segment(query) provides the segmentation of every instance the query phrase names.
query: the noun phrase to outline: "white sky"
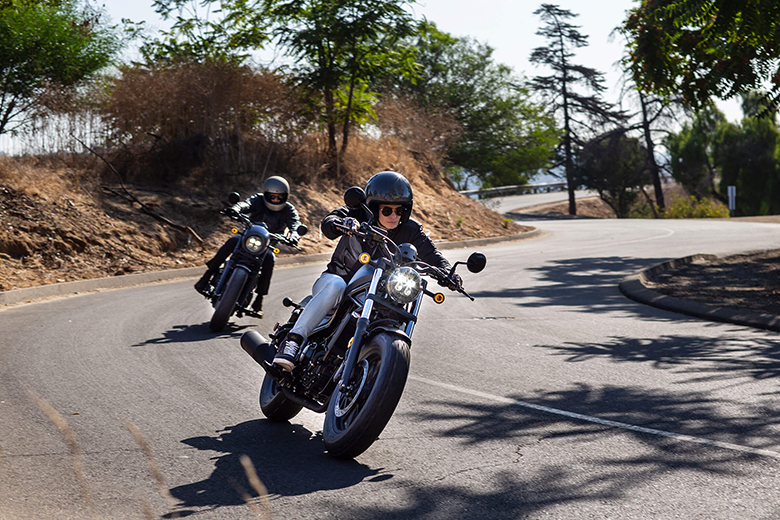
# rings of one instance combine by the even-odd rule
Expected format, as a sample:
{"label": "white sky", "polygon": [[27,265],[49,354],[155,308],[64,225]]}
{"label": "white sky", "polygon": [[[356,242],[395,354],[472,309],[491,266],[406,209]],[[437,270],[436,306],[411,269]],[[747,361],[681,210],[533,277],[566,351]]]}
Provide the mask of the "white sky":
{"label": "white sky", "polygon": [[[546,75],[550,71],[533,66],[528,60],[533,48],[547,44],[542,37],[535,34],[541,24],[539,17],[533,14],[542,4],[542,0],[419,0],[413,8],[416,18],[424,17],[436,23],[439,29],[455,36],[468,36],[488,44],[495,49],[494,55],[495,61],[508,65],[518,74],[530,78],[537,75]],[[585,2],[573,0],[544,0],[579,15],[568,21],[580,27],[580,33],[589,37],[589,46],[577,51],[577,63],[605,73],[609,101],[617,102],[619,75],[616,64],[625,51],[619,35],[610,36],[614,28],[621,24],[627,10],[638,0],[601,0],[597,2]],[[92,0],[99,5],[103,5],[115,24],[125,17],[137,21],[145,20],[150,28],[161,28],[167,26],[152,9],[150,0],[133,1],[129,0]],[[737,100],[718,104],[730,121],[739,121],[742,115]]]}

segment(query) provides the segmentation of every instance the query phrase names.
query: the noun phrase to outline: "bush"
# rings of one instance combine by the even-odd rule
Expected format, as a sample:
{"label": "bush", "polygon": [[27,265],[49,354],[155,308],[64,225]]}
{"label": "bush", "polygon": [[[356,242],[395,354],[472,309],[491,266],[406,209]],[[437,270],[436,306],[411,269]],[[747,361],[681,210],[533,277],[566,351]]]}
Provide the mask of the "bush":
{"label": "bush", "polygon": [[728,218],[730,215],[728,208],[720,202],[715,202],[706,198],[698,198],[694,196],[686,198],[679,198],[674,200],[669,208],[664,213],[664,218]]}

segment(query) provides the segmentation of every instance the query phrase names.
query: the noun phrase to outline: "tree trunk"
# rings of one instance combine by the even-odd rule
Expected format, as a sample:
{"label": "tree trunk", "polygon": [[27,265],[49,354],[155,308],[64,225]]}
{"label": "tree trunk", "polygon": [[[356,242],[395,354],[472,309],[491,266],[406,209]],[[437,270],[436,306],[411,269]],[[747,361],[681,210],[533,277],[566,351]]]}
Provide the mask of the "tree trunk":
{"label": "tree trunk", "polygon": [[[646,101],[645,95],[640,90],[639,95],[642,111],[643,120],[642,123],[643,129],[648,155],[648,163],[651,176],[653,181],[655,198],[658,210],[662,213],[665,211],[665,201],[660,176],[660,171],[654,156],[654,145],[651,134],[650,123],[648,117]],[[654,210],[654,214],[657,219],[657,215]]]}

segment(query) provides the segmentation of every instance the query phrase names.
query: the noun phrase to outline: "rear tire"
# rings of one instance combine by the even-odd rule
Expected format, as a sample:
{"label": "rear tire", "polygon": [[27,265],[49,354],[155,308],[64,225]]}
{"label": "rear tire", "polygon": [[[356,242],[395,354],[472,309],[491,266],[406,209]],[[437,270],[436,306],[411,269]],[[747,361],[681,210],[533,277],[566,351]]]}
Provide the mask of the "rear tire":
{"label": "rear tire", "polygon": [[343,394],[340,387],[336,389],[330,400],[323,427],[323,437],[325,446],[329,454],[337,458],[353,458],[365,451],[379,436],[391,418],[403,392],[409,369],[410,346],[405,340],[386,334],[378,334],[371,339],[367,345],[363,347],[352,377],[356,387],[355,395]]}
{"label": "rear tire", "polygon": [[298,414],[303,407],[300,405],[286,398],[280,390],[276,381],[266,374],[262,383],[259,399],[261,409],[266,418],[273,422],[284,422],[288,421]]}
{"label": "rear tire", "polygon": [[239,296],[245,285],[249,275],[244,269],[236,268],[232,272],[224,290],[218,300],[209,326],[211,331],[218,332],[224,329],[233,313]]}

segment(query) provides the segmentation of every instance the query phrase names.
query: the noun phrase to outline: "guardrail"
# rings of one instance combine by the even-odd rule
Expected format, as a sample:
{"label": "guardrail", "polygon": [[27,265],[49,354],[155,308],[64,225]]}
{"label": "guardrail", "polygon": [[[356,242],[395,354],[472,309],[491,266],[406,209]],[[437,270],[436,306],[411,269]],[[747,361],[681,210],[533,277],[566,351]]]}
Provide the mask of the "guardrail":
{"label": "guardrail", "polygon": [[487,198],[514,195],[520,195],[532,193],[547,193],[555,191],[561,191],[565,190],[567,186],[565,182],[558,182],[556,183],[528,184],[522,185],[506,186],[494,188],[460,191],[461,194],[471,197],[480,199]]}

